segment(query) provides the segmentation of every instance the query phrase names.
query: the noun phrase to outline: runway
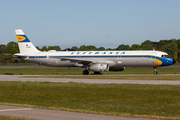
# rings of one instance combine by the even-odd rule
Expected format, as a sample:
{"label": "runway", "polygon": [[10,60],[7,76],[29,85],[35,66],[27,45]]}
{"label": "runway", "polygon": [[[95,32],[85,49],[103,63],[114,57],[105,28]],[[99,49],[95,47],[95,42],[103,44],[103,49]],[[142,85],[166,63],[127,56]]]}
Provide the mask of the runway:
{"label": "runway", "polygon": [[[110,84],[114,83],[119,84],[146,84],[163,85],[180,85],[180,81],[174,80],[124,80],[108,79],[80,79],[64,78],[23,78],[26,76],[36,76],[34,75],[0,75],[0,81],[22,81],[27,82],[25,81],[36,82],[34,81],[43,82],[63,82],[61,83],[67,82],[71,82],[84,83],[88,83],[105,84]],[[37,75],[40,76],[44,76],[42,75]]]}
{"label": "runway", "polygon": [[71,112],[56,110],[39,109],[35,108],[19,107],[14,106],[0,105],[0,115],[3,116],[9,116],[21,118],[25,118],[39,120],[153,120],[151,119],[144,118],[140,118],[122,117],[106,115],[88,114],[84,113]]}

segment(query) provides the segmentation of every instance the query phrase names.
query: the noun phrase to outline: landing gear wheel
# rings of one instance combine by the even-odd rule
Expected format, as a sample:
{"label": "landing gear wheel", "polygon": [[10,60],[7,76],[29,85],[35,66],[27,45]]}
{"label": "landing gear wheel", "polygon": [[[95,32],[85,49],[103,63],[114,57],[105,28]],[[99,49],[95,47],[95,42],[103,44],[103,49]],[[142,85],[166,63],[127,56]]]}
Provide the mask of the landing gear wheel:
{"label": "landing gear wheel", "polygon": [[156,67],[154,67],[154,75],[157,75],[158,73],[156,69]]}
{"label": "landing gear wheel", "polygon": [[102,74],[99,72],[94,72],[94,74]]}
{"label": "landing gear wheel", "polygon": [[85,70],[81,73],[84,75],[88,75],[89,73],[89,71],[87,70]]}
{"label": "landing gear wheel", "polygon": [[154,75],[157,75],[159,73],[156,71],[155,70]]}

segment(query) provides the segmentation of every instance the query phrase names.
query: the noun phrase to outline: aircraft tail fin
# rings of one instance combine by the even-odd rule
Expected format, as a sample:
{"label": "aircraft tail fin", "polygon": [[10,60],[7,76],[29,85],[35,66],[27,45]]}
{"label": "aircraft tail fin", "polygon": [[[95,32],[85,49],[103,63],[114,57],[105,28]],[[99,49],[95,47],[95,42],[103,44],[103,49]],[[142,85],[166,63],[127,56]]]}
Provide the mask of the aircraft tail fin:
{"label": "aircraft tail fin", "polygon": [[39,50],[37,50],[37,49],[27,37],[24,32],[20,29],[16,29],[15,31],[16,35],[19,48],[21,54],[22,53],[37,52],[39,52]]}

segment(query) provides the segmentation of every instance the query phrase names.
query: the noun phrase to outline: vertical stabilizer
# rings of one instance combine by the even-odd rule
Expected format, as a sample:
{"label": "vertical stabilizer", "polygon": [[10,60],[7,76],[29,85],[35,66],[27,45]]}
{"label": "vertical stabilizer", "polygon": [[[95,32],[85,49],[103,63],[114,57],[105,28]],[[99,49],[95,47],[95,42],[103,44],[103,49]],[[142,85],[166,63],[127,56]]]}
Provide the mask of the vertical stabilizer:
{"label": "vertical stabilizer", "polygon": [[19,47],[20,53],[27,53],[34,52],[38,52],[40,51],[36,49],[36,48],[32,43],[27,37],[24,32],[20,29],[16,29],[15,31],[17,39],[17,40]]}

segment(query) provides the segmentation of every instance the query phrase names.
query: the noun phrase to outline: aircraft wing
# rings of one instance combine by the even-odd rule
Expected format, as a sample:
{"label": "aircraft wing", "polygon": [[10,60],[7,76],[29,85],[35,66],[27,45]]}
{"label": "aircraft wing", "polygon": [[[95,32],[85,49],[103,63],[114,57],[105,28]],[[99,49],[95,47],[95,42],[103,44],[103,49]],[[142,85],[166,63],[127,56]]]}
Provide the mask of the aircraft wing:
{"label": "aircraft wing", "polygon": [[96,63],[94,61],[81,59],[75,59],[65,58],[61,58],[61,61],[65,61],[76,62],[79,64],[87,65],[91,63]]}
{"label": "aircraft wing", "polygon": [[75,59],[71,58],[73,59],[69,58],[61,58],[61,61],[65,61],[76,62],[79,64],[81,64],[86,65],[84,66],[91,64],[92,63],[96,63],[103,64],[101,63],[106,64],[110,64],[108,65],[113,66],[117,64],[113,61],[107,60],[97,60],[97,61],[82,59]]}

